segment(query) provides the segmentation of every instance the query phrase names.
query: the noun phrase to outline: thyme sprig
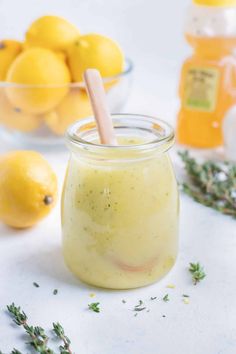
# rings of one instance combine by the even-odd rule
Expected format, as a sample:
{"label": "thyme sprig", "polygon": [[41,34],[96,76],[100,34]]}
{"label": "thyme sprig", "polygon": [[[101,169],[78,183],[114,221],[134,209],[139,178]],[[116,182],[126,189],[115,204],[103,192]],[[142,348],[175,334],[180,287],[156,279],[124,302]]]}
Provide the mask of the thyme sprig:
{"label": "thyme sprig", "polygon": [[7,306],[7,308],[9,312],[12,316],[14,321],[18,326],[22,326],[23,327],[30,338],[30,342],[27,344],[30,344],[36,351],[37,352],[44,354],[53,354],[53,350],[51,350],[48,346],[48,337],[45,333],[44,329],[38,326],[34,327],[29,325],[27,316],[24,311],[22,311],[20,307],[15,306],[14,302],[11,305]]}
{"label": "thyme sprig", "polygon": [[204,268],[199,264],[201,263],[190,263],[189,266],[189,272],[191,273],[194,286],[195,285],[197,285],[197,283],[198,283],[206,277],[206,273],[204,272]]}
{"label": "thyme sprig", "polygon": [[89,311],[90,310],[94,312],[99,313],[100,311],[100,306],[99,308],[100,303],[98,302],[93,302],[95,303],[88,304]]}
{"label": "thyme sprig", "polygon": [[[31,340],[25,344],[30,345],[37,352],[43,354],[56,354],[48,345],[49,338],[46,334],[44,329],[42,327],[36,326],[35,327],[28,324],[28,318],[24,311],[19,307],[18,307],[13,303],[7,306],[8,311],[13,318],[13,320],[18,326],[22,326],[28,335]],[[70,347],[70,342],[69,338],[65,334],[63,327],[58,323],[53,323],[53,330],[56,336],[62,340],[64,345],[59,346],[60,354],[72,354],[72,351]],[[17,349],[13,349],[11,354],[21,354]]]}
{"label": "thyme sprig", "polygon": [[184,163],[184,167],[189,178],[189,183],[182,183],[182,190],[196,201],[204,205],[212,208],[224,214],[233,216],[236,219],[236,165],[226,162],[220,163],[208,160],[203,163],[198,163],[195,159],[190,156],[188,150],[183,152],[179,152],[179,155]]}
{"label": "thyme sprig", "polygon": [[53,330],[57,337],[61,339],[63,341],[63,345],[59,347],[60,351],[61,354],[72,354],[72,352],[70,348],[71,341],[70,340],[65,334],[63,327],[57,322],[58,323],[53,323]]}
{"label": "thyme sprig", "polygon": [[169,294],[166,294],[163,298],[164,303],[165,302],[167,302],[171,299],[169,299]]}

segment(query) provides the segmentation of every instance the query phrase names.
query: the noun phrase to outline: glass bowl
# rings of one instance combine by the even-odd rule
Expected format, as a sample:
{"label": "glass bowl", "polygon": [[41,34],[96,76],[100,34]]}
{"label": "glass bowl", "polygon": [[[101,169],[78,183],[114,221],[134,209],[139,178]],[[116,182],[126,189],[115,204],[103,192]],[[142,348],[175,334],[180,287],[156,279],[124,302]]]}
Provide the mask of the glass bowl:
{"label": "glass bowl", "polygon": [[[89,116],[92,114],[91,108],[83,82],[66,84],[67,85],[29,85],[0,82],[0,133],[3,138],[25,145],[55,145],[63,143],[63,136],[68,126],[76,121]],[[120,74],[113,77],[103,78],[104,86],[106,91],[109,108],[112,113],[121,112],[129,94],[132,80],[133,66],[132,61],[126,58],[124,71]]]}

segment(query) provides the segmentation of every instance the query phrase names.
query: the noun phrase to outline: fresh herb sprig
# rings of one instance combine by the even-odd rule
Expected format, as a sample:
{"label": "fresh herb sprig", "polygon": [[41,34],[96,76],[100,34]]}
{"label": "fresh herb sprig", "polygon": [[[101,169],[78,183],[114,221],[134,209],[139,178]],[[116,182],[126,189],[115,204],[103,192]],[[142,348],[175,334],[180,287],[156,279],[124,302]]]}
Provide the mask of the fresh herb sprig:
{"label": "fresh herb sprig", "polygon": [[169,295],[167,293],[163,298],[164,303],[165,302],[167,302],[171,299],[169,299]]}
{"label": "fresh herb sprig", "polygon": [[97,313],[101,312],[100,311],[100,306],[99,308],[100,303],[99,302],[95,302],[88,305],[89,310],[93,311]]}
{"label": "fresh herb sprig", "polygon": [[212,161],[206,161],[202,164],[197,162],[194,158],[190,157],[188,151],[178,152],[184,164],[184,167],[189,178],[189,183],[182,183],[182,190],[196,201],[204,205],[212,208],[224,214],[233,216],[236,219],[236,165],[227,162],[219,163]]}
{"label": "fresh herb sprig", "polygon": [[199,264],[201,263],[190,263],[189,266],[189,272],[191,273],[192,277],[193,284],[196,285],[202,280],[206,277],[206,273],[204,272],[204,268]]}
{"label": "fresh herb sprig", "polygon": [[63,327],[57,322],[58,323],[53,323],[53,330],[56,336],[62,340],[63,341],[63,345],[59,347],[60,351],[61,354],[72,354],[72,352],[70,348],[71,341],[70,340],[65,334]]}
{"label": "fresh herb sprig", "polygon": [[[13,318],[13,320],[18,326],[22,326],[30,338],[30,341],[26,343],[32,347],[36,352],[43,354],[56,354],[48,345],[49,338],[46,334],[44,328],[37,326],[35,327],[28,324],[28,318],[24,311],[22,311],[20,307],[18,307],[13,303],[7,306],[8,311]],[[72,354],[72,351],[70,347],[70,342],[69,338],[65,334],[63,327],[58,323],[53,323],[53,330],[56,336],[62,340],[64,345],[59,346],[60,354]],[[11,354],[21,354],[17,349],[13,349]]]}
{"label": "fresh herb sprig", "polygon": [[30,344],[35,350],[37,352],[44,354],[54,354],[53,350],[48,347],[48,342],[49,338],[48,337],[45,333],[44,329],[38,326],[34,327],[29,325],[27,316],[24,311],[22,311],[20,307],[15,306],[14,302],[11,305],[7,306],[7,308],[9,312],[12,316],[14,321],[18,326],[22,326],[23,327],[30,338],[30,342],[27,344]]}

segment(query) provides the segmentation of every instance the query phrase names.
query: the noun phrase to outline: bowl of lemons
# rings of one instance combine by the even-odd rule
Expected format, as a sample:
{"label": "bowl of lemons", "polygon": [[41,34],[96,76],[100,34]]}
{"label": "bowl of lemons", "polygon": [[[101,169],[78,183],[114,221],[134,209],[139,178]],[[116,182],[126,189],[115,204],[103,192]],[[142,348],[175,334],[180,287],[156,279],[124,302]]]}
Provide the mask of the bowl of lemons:
{"label": "bowl of lemons", "polygon": [[6,137],[25,144],[35,145],[39,144],[50,145],[61,143],[67,127],[76,121],[91,115],[92,111],[83,81],[83,72],[88,68],[95,68],[99,70],[102,76],[110,110],[114,113],[121,111],[129,94],[132,80],[133,65],[131,61],[125,57],[121,48],[115,41],[108,37],[97,33],[81,34],[77,27],[61,17],[53,16],[43,16],[34,21],[27,30],[23,42],[10,39],[0,41],[0,133]]}

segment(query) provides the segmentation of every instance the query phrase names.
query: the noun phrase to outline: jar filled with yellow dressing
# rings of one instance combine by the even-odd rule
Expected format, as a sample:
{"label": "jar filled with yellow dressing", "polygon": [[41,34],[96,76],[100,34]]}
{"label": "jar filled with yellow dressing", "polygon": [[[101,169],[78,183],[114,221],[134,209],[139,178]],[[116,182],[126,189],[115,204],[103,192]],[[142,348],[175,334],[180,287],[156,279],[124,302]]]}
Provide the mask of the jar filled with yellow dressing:
{"label": "jar filled with yellow dressing", "polygon": [[115,131],[119,146],[100,145],[95,122],[93,118],[89,118],[79,121],[69,128],[66,135],[67,145],[71,153],[64,185],[62,200],[62,214],[63,252],[65,261],[70,270],[82,281],[95,286],[114,289],[126,289],[144,286],[159,280],[173,267],[177,256],[178,248],[178,234],[179,202],[177,184],[168,152],[174,141],[174,134],[172,128],[165,122],[155,118],[146,116],[126,114],[114,114],[112,118]]}

